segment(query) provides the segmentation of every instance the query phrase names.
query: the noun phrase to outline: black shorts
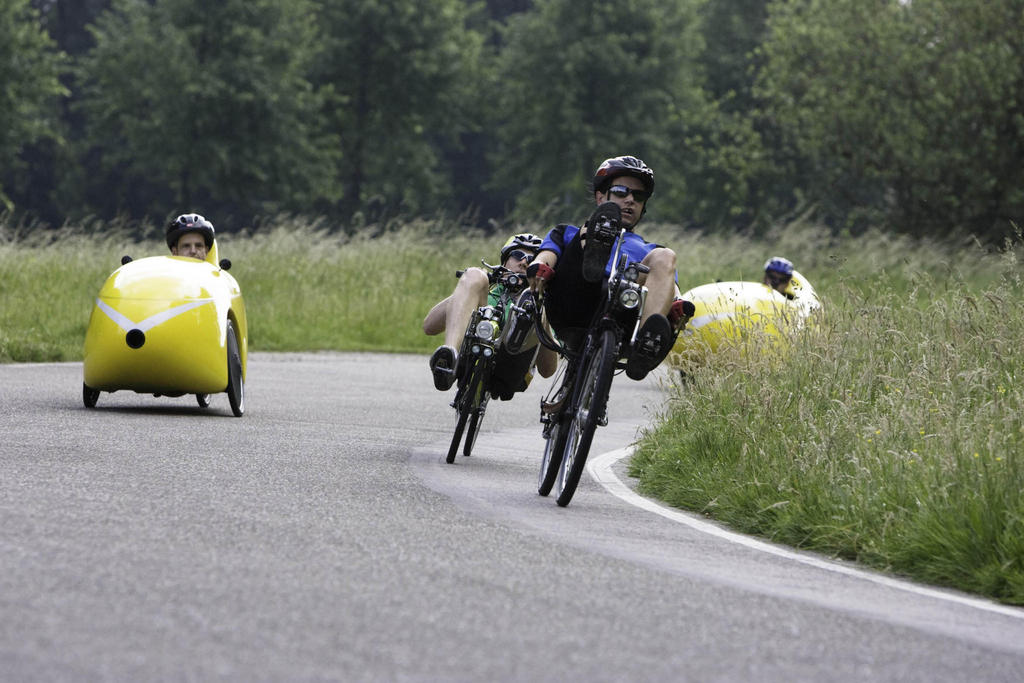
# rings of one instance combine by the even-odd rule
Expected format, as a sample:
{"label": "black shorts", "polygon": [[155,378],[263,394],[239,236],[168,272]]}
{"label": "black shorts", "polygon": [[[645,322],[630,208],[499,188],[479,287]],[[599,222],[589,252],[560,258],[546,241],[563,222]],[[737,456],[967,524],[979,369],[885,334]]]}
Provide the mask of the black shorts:
{"label": "black shorts", "polygon": [[593,283],[584,280],[582,273],[583,252],[580,240],[576,238],[563,248],[562,253],[556,266],[556,275],[545,287],[545,309],[549,320],[557,335],[563,339],[572,335],[571,330],[575,328],[587,328],[602,300],[604,281]]}

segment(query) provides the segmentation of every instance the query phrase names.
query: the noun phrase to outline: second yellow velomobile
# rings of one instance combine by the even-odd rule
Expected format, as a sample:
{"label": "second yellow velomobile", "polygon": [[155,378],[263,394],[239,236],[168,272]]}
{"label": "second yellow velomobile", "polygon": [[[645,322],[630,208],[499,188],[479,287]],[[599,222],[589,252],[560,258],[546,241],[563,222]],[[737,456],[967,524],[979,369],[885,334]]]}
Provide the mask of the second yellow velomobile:
{"label": "second yellow velomobile", "polygon": [[683,293],[682,298],[694,304],[695,312],[678,338],[670,358],[672,363],[684,371],[706,363],[725,345],[734,345],[753,335],[770,343],[778,340],[784,330],[799,329],[821,305],[814,288],[800,273],[793,271],[791,281],[783,294],[765,284],[749,281],[714,282],[696,287]]}

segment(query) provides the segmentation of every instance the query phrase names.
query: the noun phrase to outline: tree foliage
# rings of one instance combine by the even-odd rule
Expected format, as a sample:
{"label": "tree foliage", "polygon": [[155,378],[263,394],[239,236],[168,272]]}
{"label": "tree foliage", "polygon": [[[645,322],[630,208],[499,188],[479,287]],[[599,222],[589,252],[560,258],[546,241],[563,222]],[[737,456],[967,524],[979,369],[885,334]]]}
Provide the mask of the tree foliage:
{"label": "tree foliage", "polygon": [[475,72],[483,36],[469,27],[470,12],[463,0],[435,0],[429,4],[399,0],[338,0],[320,4],[320,22],[325,34],[313,79],[327,91],[324,108],[329,127],[340,134],[340,173],[346,214],[369,207],[394,207],[413,212],[432,210],[451,198],[451,186],[442,151],[457,144],[459,134],[471,127],[470,113],[475,105],[472,83],[480,78]]}
{"label": "tree foliage", "polygon": [[958,226],[989,234],[1024,210],[1024,112],[1024,42],[1024,6],[1017,0],[914,0],[908,3],[891,0],[802,0],[772,4],[769,37],[763,48],[765,65],[758,84],[769,113],[802,163],[793,183],[821,205],[826,215],[848,226],[881,221],[923,232],[947,231]]}
{"label": "tree foliage", "polygon": [[[548,206],[567,219],[590,200],[584,189],[595,166],[606,156],[631,152],[645,158],[658,174],[651,218],[728,229],[770,225],[790,211],[812,207],[836,229],[877,225],[916,233],[967,230],[996,241],[1024,220],[1024,41],[1024,8],[1020,0],[679,0],[435,0],[223,0],[32,0],[57,47],[47,38],[27,0],[0,0],[0,180],[18,209],[57,221],[86,214],[164,215],[187,206],[239,224],[280,209],[338,219],[481,210],[481,219],[533,218]],[[66,97],[58,81],[63,49],[76,76]]]}
{"label": "tree foliage", "polygon": [[[318,36],[312,20],[311,5],[304,0],[282,3],[271,0],[231,0],[205,5],[188,0],[117,0],[92,28],[96,46],[80,61],[82,108],[88,122],[87,144],[104,174],[103,183],[139,193],[148,202],[165,202],[157,212],[161,213],[215,206],[249,213],[278,207],[300,209],[314,198],[332,193],[331,140],[319,127],[319,98],[307,76]],[[141,209],[139,197],[118,196],[116,209]]]}
{"label": "tree foliage", "polygon": [[511,16],[504,33],[496,81],[497,120],[494,126],[500,143],[493,157],[497,182],[515,192],[520,211],[536,210],[552,201],[584,197],[584,188],[601,159],[622,153],[642,156],[656,169],[659,195],[673,194],[660,188],[671,188],[677,150],[669,135],[672,126],[704,106],[696,60],[702,45],[694,3],[687,0],[596,0],[583,9],[573,0],[537,0],[534,11]]}
{"label": "tree foliage", "polygon": [[63,63],[63,54],[57,51],[53,41],[41,26],[38,12],[33,9],[27,0],[3,0],[0,4],[0,159],[5,160],[0,171],[0,205],[12,208],[3,185],[12,181],[20,166],[18,156],[27,145],[40,140],[58,138],[57,98],[67,93],[59,79]]}

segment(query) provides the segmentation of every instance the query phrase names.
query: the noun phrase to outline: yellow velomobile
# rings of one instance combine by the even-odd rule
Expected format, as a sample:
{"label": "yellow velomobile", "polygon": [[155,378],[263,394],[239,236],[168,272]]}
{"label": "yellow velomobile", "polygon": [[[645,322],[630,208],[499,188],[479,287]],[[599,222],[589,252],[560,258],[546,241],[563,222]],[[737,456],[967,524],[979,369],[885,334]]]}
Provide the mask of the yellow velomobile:
{"label": "yellow velomobile", "polygon": [[777,341],[783,330],[799,329],[821,304],[812,286],[800,273],[794,270],[790,281],[784,292],[780,292],[765,284],[749,281],[713,282],[693,288],[682,294],[682,298],[694,303],[695,313],[675,342],[671,358],[673,363],[685,371],[708,362],[715,353],[725,345],[734,345],[752,334],[769,341]]}
{"label": "yellow velomobile", "polygon": [[227,392],[232,414],[240,417],[244,411],[244,385],[247,361],[247,323],[243,298],[237,281],[228,272],[230,261],[218,261],[217,241],[212,241],[205,260],[180,256],[161,256],[122,260],[123,265],[110,275],[96,297],[85,338],[83,372],[83,402],[88,409],[96,406],[100,392],[124,390],[168,396],[195,394],[200,407],[208,407],[211,394]]}

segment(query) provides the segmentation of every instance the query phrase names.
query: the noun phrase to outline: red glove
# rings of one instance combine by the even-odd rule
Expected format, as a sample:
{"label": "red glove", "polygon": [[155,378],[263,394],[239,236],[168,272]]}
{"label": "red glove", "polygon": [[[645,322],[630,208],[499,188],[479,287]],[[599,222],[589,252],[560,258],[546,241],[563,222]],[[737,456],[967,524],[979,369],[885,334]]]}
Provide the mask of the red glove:
{"label": "red glove", "polygon": [[544,263],[540,262],[533,262],[527,269],[527,277],[532,279],[536,278],[546,282],[552,280],[555,275],[555,271],[551,267]]}
{"label": "red glove", "polygon": [[681,299],[675,299],[667,316],[674,330],[675,329],[681,329],[692,317],[695,311],[695,308],[692,302]]}

